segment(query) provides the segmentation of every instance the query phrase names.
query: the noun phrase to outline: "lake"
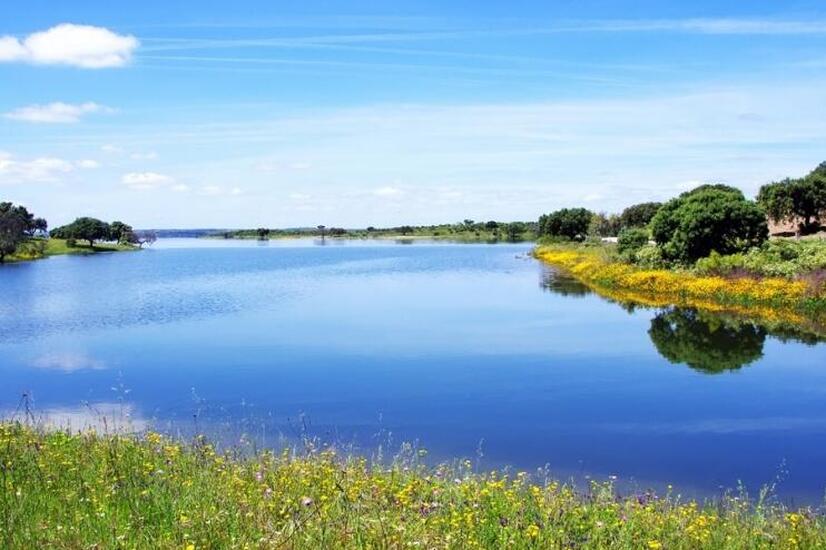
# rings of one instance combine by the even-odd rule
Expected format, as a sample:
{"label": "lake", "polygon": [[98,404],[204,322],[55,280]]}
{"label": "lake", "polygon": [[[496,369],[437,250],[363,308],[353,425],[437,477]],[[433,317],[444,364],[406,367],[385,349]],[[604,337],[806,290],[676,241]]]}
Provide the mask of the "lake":
{"label": "lake", "polygon": [[0,267],[0,409],[5,417],[30,415],[73,426],[154,428],[178,434],[209,433],[233,443],[242,437],[256,446],[276,446],[306,435],[372,456],[380,449],[392,455],[402,442],[418,442],[434,461],[468,456],[481,469],[508,467],[530,471],[547,465],[554,477],[579,480],[617,476],[624,486],[663,488],[669,482],[683,494],[711,496],[742,481],[751,491],[776,480],[778,494],[788,502],[820,502],[826,482],[826,347],[809,336],[690,310],[621,307],[529,257],[530,244],[463,245],[418,241],[409,245],[388,242],[238,241],[168,239],[143,252],[52,259]]}

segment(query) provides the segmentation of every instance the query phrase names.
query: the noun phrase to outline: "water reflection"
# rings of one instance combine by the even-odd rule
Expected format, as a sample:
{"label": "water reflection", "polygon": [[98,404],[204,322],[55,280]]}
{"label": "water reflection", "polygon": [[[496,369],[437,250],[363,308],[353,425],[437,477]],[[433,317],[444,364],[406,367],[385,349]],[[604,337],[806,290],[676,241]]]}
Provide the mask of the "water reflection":
{"label": "water reflection", "polygon": [[670,308],[657,314],[652,320],[648,333],[658,352],[672,364],[685,364],[694,369],[705,373],[712,374],[738,369],[763,357],[763,348],[768,331],[763,327],[751,322],[744,322],[724,318],[718,315],[691,309]]}
{"label": "water reflection", "polygon": [[547,291],[566,296],[584,296],[594,293],[591,289],[574,277],[544,265],[540,281],[540,287]]}
{"label": "water reflection", "polygon": [[571,275],[546,266],[541,273],[540,286],[545,290],[565,296],[581,297],[594,294],[617,304],[630,314],[638,310],[656,309],[657,313],[651,318],[648,334],[658,353],[672,364],[683,364],[703,373],[714,374],[735,370],[755,362],[763,357],[763,348],[768,336],[785,343],[794,342],[812,345],[826,341],[825,337],[815,329],[783,322],[763,322],[724,312],[713,312],[689,308],[675,307],[657,308],[630,300],[619,301],[601,295]]}

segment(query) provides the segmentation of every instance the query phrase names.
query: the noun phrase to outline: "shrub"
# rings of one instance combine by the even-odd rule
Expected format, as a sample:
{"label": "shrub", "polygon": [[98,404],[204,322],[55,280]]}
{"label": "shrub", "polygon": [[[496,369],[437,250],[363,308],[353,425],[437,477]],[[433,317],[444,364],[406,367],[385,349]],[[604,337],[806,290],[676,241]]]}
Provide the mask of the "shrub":
{"label": "shrub", "polygon": [[775,240],[764,243],[761,247],[751,249],[747,252],[724,256],[714,253],[708,257],[697,261],[695,268],[700,274],[730,275],[740,271],[762,276],[773,277],[784,277],[788,278],[806,275],[826,268],[826,242],[819,240],[794,241],[790,240]]}
{"label": "shrub", "polygon": [[668,263],[663,257],[661,250],[658,246],[646,244],[634,252],[630,258],[632,262],[641,267],[649,269],[661,269],[667,267]]}
{"label": "shrub", "polygon": [[635,252],[648,243],[649,237],[647,230],[640,228],[628,228],[622,230],[619,234],[617,243],[618,243],[617,249],[620,254],[627,254]]}
{"label": "shrub", "polygon": [[704,185],[681,195],[662,206],[652,220],[651,227],[654,239],[662,248],[663,256],[667,259],[690,263],[707,256],[714,250],[722,254],[731,254],[747,250],[764,242],[769,234],[763,211],[754,203],[747,200],[739,190],[723,185]]}

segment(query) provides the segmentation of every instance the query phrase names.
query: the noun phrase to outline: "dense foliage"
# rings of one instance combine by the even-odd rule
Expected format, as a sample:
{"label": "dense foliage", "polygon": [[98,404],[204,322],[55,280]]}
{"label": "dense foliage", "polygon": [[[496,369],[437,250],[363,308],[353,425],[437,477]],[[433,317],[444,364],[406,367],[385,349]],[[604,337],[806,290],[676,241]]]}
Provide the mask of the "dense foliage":
{"label": "dense foliage", "polygon": [[80,217],[70,224],[53,229],[50,233],[51,237],[70,240],[83,240],[88,241],[89,246],[93,246],[96,240],[108,240],[110,237],[110,225],[98,219],[89,217]]}
{"label": "dense foliage", "polygon": [[698,260],[695,267],[699,273],[721,275],[726,276],[740,274],[746,274],[754,276],[789,277],[814,276],[826,269],[826,241],[818,239],[810,240],[776,240],[768,241],[759,247],[753,248],[744,253],[737,253],[724,256],[713,252],[709,257]]}
{"label": "dense foliage", "polygon": [[142,244],[154,242],[155,237],[153,232],[137,232],[129,225],[119,221],[115,221],[110,224],[95,218],[87,217],[82,217],[69,224],[54,229],[50,232],[51,238],[66,239],[70,244],[77,240],[87,241],[90,247],[94,246],[95,241],[111,241],[123,244]]}
{"label": "dense foliage", "polygon": [[22,205],[15,205],[9,202],[0,202],[0,262],[4,261],[6,257],[16,252],[20,246],[37,234],[47,231],[47,221],[42,218],[37,218]]}
{"label": "dense foliage", "polygon": [[725,185],[704,185],[685,193],[663,205],[653,218],[650,225],[653,237],[666,258],[684,262],[692,262],[707,256],[713,251],[723,254],[740,252],[763,243],[769,235],[765,216],[758,206],[744,197],[741,191]]}
{"label": "dense foliage", "polygon": [[425,451],[406,446],[391,465],[369,464],[365,459],[340,457],[333,452],[279,453],[220,452],[201,437],[188,446],[151,432],[139,437],[37,431],[17,424],[0,424],[0,493],[0,546],[7,548],[136,548],[196,550],[202,548],[326,548],[517,549],[538,548],[617,549],[794,548],[822,548],[826,543],[826,520],[813,509],[788,509],[762,498],[752,503],[743,495],[726,496],[705,505],[670,494],[659,497],[643,491],[620,496],[611,482],[593,483],[583,491],[544,476],[532,481],[527,474],[474,473],[470,461],[430,468],[420,463]]}
{"label": "dense foliage", "polygon": [[757,200],[772,220],[779,222],[793,222],[797,224],[797,232],[804,235],[815,232],[820,229],[821,218],[826,214],[826,163],[823,163],[806,177],[797,179],[787,179],[765,185],[760,189]]}
{"label": "dense foliage", "polygon": [[585,208],[564,208],[548,214],[541,216],[539,220],[539,229],[540,235],[554,237],[560,237],[572,240],[580,239],[584,238],[587,234],[593,218],[593,213]]}
{"label": "dense foliage", "polygon": [[620,254],[630,254],[636,252],[649,242],[649,235],[647,230],[639,227],[630,227],[620,231],[617,242],[617,249]]}
{"label": "dense foliage", "polygon": [[592,215],[588,231],[589,236],[604,237],[616,237],[622,228],[620,216],[616,214],[608,214],[600,212]]}
{"label": "dense foliage", "polygon": [[626,207],[619,216],[619,221],[622,228],[640,228],[648,226],[648,225],[656,214],[662,204],[658,202],[646,202]]}

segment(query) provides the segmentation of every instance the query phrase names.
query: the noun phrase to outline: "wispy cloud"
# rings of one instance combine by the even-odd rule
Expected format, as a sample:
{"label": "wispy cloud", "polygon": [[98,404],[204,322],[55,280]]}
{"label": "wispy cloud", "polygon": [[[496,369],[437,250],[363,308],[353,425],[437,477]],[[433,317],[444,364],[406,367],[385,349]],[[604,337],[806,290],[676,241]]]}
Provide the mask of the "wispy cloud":
{"label": "wispy cloud", "polygon": [[174,182],[173,178],[165,174],[147,171],[148,172],[133,172],[124,174],[121,178],[121,182],[132,189],[139,190],[147,190],[154,189]]}
{"label": "wispy cloud", "polygon": [[22,62],[45,65],[53,64],[60,65],[69,65],[89,69],[97,69],[123,66],[129,63],[135,50],[139,45],[139,41],[133,36],[121,35],[102,27],[64,23],[44,31],[33,33],[21,40],[13,36],[0,36],[0,62]]}
{"label": "wispy cloud", "polygon": [[[377,32],[314,34],[302,36],[286,36],[247,38],[199,38],[155,37],[145,39],[150,44],[143,49],[148,52],[242,48],[324,49],[329,48],[349,48],[364,44],[407,43],[476,39],[480,38],[534,36],[573,33],[604,33],[671,32],[722,35],[738,34],[747,35],[781,35],[826,34],[826,20],[816,19],[730,18],[688,18],[684,19],[620,19],[564,20],[538,25],[534,22],[523,24],[519,21],[492,22],[479,28],[462,27],[432,30],[383,31]],[[460,52],[407,50],[376,50],[388,53],[403,53],[442,55],[467,55]],[[491,54],[477,54],[481,57],[493,58]]]}
{"label": "wispy cloud", "polygon": [[49,104],[39,105],[38,104],[21,107],[4,114],[5,118],[22,121],[36,123],[75,123],[80,121],[83,116],[94,113],[112,113],[114,110],[108,107],[92,102],[88,102],[79,104],[71,104],[60,102],[54,102]]}
{"label": "wispy cloud", "polygon": [[21,160],[6,152],[0,151],[0,183],[12,184],[34,182],[51,182],[58,181],[62,175],[66,175],[79,169],[89,169],[96,168],[100,165],[94,160],[83,160],[75,161],[54,157],[43,156],[27,160]]}

